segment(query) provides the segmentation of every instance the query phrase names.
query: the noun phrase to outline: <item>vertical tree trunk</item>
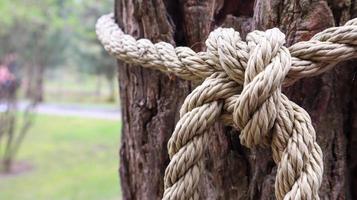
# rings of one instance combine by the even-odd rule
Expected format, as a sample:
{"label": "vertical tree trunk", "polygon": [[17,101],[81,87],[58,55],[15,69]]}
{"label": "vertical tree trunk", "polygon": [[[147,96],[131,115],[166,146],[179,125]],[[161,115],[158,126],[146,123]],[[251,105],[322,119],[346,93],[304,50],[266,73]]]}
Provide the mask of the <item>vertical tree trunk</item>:
{"label": "vertical tree trunk", "polygon": [[26,70],[26,74],[25,87],[26,97],[37,102],[42,102],[44,97],[43,96],[44,85],[43,83],[44,79],[45,67],[44,65],[34,65],[30,64]]}
{"label": "vertical tree trunk", "polygon": [[[189,46],[197,51],[204,50],[204,42],[210,31],[219,26],[231,27],[240,32],[243,37],[250,31],[256,29],[263,30],[278,26],[287,36],[288,45],[311,38],[314,34],[328,27],[343,24],[357,13],[357,0],[326,1],[310,0],[294,0],[290,1],[278,0],[210,0],[205,1],[193,0],[148,0],[144,1],[126,0],[115,0],[115,12],[117,21],[125,32],[140,38],[144,37],[150,39],[154,42],[165,41],[173,44]],[[160,199],[163,192],[163,180],[164,170],[169,161],[166,148],[166,143],[172,132],[178,117],[178,111],[184,98],[191,90],[192,84],[169,75],[135,66],[129,66],[119,62],[119,76],[120,92],[123,114],[122,144],[120,152],[120,169],[121,185],[124,199]],[[357,157],[354,153],[357,149],[357,104],[356,69],[357,61],[348,61],[321,76],[302,80],[285,90],[286,94],[310,113],[317,133],[318,141],[324,153],[324,175],[320,193],[321,199],[350,199],[357,198]],[[270,149],[248,149],[240,145],[237,131],[218,123],[211,129],[209,146],[205,158],[205,171],[200,186],[201,199],[274,199],[274,186],[276,167],[272,159]]]}
{"label": "vertical tree trunk", "polygon": [[44,95],[43,97],[44,91],[44,83],[45,65],[40,64],[40,65],[36,67],[35,83],[33,90],[33,95],[32,99],[37,102],[42,102],[44,99]]}
{"label": "vertical tree trunk", "polygon": [[33,82],[35,75],[34,70],[35,68],[32,63],[33,62],[29,62],[29,63],[25,65],[25,71],[24,80],[22,82],[24,85],[24,89],[26,97],[27,98],[31,98],[32,91],[33,85],[32,87],[34,80]]}

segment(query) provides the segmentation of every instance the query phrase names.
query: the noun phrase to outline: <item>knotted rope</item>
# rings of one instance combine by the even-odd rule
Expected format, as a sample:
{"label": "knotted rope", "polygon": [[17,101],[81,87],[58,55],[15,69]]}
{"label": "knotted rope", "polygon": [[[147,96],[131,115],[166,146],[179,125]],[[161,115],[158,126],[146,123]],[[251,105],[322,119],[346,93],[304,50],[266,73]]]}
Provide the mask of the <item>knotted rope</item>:
{"label": "knotted rope", "polygon": [[171,161],[166,169],[164,178],[165,190],[163,199],[199,199],[198,186],[203,166],[202,158],[206,147],[208,138],[207,129],[215,122],[219,120],[240,130],[240,139],[242,144],[250,148],[271,145],[274,160],[278,166],[275,185],[275,194],[277,199],[319,199],[318,192],[322,179],[323,169],[323,156],[320,148],[316,141],[316,135],[310,118],[305,110],[287,98],[281,91],[281,86],[291,84],[301,78],[317,75],[329,69],[340,61],[357,57],[357,19],[350,20],[344,26],[329,28],[315,35],[311,40],[297,43],[288,48],[284,47],[285,35],[276,28],[265,31],[254,31],[248,34],[245,42],[240,38],[239,33],[231,29],[219,28],[211,32],[206,42],[207,51],[197,53],[187,47],[173,47],[170,43],[161,42],[154,44],[146,39],[135,40],[132,36],[124,34],[115,22],[112,14],[101,17],[98,21],[96,27],[97,36],[108,52],[117,58],[126,62],[161,71],[172,73],[184,79],[202,81],[202,83],[189,94],[185,100],[180,111],[180,118],[168,143],[168,150]]}

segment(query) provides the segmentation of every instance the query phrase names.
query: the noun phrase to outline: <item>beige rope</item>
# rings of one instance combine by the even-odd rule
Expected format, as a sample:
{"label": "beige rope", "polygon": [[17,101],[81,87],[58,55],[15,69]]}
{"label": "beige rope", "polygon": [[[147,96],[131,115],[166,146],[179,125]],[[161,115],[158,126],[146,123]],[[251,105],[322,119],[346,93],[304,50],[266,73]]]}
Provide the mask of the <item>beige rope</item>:
{"label": "beige rope", "polygon": [[306,111],[291,101],[281,93],[281,85],[288,85],[303,77],[315,76],[329,69],[337,63],[357,56],[357,18],[347,22],[345,26],[330,28],[315,35],[311,40],[297,43],[288,48],[284,47],[285,35],[275,28],[265,31],[254,31],[248,34],[245,43],[233,29],[219,28],[211,32],[206,42],[207,51],[197,53],[187,47],[174,47],[170,44],[163,42],[154,44],[146,39],[135,40],[132,36],[124,34],[114,21],[113,14],[102,16],[98,21],[96,27],[97,36],[107,51],[119,59],[145,67],[175,74],[183,79],[203,81],[185,100],[180,111],[180,118],[170,139],[168,145],[169,156],[171,160],[165,172],[165,190],[163,199],[198,199],[198,186],[203,166],[202,157],[206,147],[208,135],[207,130],[213,123],[219,120],[240,130],[240,139],[242,144],[250,148],[271,145],[274,160],[278,166],[275,188],[276,199],[319,199],[318,192],[322,179],[323,169],[323,159],[322,152],[316,141],[316,135],[309,116]]}

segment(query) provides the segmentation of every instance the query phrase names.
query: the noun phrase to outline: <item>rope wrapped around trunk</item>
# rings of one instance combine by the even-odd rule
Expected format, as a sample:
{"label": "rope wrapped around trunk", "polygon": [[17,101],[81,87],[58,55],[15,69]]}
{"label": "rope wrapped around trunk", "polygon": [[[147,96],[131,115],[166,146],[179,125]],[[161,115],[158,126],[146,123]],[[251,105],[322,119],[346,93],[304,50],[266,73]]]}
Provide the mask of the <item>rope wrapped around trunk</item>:
{"label": "rope wrapped around trunk", "polygon": [[173,47],[170,43],[161,42],[154,44],[145,38],[137,40],[131,36],[124,33],[114,21],[112,13],[101,17],[98,21],[96,27],[97,36],[107,51],[115,57],[128,63],[140,65],[144,67],[174,74],[184,79],[203,82],[187,96],[180,110],[180,118],[168,143],[168,152],[171,160],[166,169],[164,178],[165,188],[163,199],[168,200],[199,199],[198,186],[202,172],[203,164],[203,156],[207,143],[208,138],[207,129],[215,122],[219,120],[239,130],[241,143],[249,148],[260,146],[271,146],[274,161],[278,166],[275,185],[275,194],[277,199],[294,199],[298,200],[319,199],[318,192],[322,180],[323,170],[323,155],[321,149],[316,141],[316,135],[309,115],[305,110],[287,98],[281,91],[282,86],[291,84],[300,78],[315,76],[329,70],[338,62],[357,57],[357,19],[350,20],[344,26],[329,28],[315,35],[308,41],[298,42],[288,48],[284,46],[285,36],[279,29],[275,28],[264,31],[254,31],[248,34],[245,42],[241,39],[239,33],[230,28],[219,28],[211,32],[206,42],[207,50],[198,53],[187,47]]}

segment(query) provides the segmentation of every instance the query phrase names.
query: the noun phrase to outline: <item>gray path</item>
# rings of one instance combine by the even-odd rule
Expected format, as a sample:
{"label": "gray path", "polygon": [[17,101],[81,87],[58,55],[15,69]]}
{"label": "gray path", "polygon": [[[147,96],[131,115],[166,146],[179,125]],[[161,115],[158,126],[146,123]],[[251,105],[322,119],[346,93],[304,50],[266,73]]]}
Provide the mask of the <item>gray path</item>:
{"label": "gray path", "polygon": [[[97,106],[93,105],[89,106],[84,106],[76,104],[64,104],[46,103],[42,103],[38,105],[36,109],[38,113],[43,114],[55,115],[62,116],[75,116],[89,118],[93,118],[113,120],[120,120],[121,118],[121,113],[119,107],[117,108],[113,108]],[[20,110],[24,110],[28,104],[29,103],[23,102],[22,102],[18,104],[19,111]],[[5,105],[0,103],[0,112],[6,109]]]}

